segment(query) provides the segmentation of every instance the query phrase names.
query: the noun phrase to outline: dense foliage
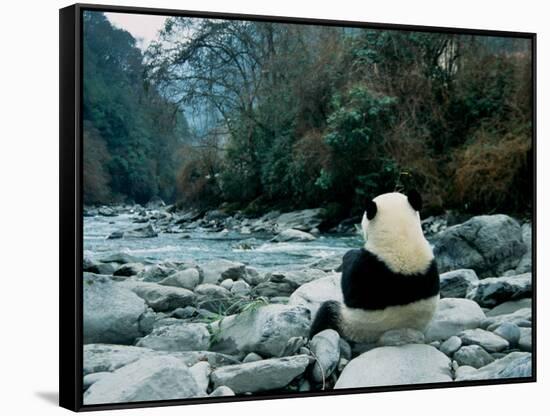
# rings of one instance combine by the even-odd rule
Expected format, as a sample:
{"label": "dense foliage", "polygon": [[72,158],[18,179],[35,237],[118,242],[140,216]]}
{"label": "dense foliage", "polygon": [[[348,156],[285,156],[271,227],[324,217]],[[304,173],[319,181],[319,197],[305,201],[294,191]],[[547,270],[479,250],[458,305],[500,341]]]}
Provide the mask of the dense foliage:
{"label": "dense foliage", "polygon": [[[520,39],[397,31],[388,31],[204,19],[168,18],[157,42],[152,43],[142,58],[129,34],[110,27],[103,17],[95,17],[87,23],[85,77],[85,116],[90,122],[87,138],[97,144],[93,155],[104,163],[89,162],[96,183],[88,188],[96,200],[105,200],[104,185],[110,183],[110,195],[121,194],[141,201],[154,194],[170,198],[177,177],[176,197],[183,205],[225,206],[256,214],[270,208],[294,208],[326,206],[336,215],[352,215],[361,209],[365,197],[413,186],[423,192],[429,211],[436,213],[448,208],[478,212],[527,212],[531,206],[531,54],[528,41]],[[179,109],[195,116],[188,130]]]}
{"label": "dense foliage", "polygon": [[175,174],[177,163],[175,156],[179,147],[180,137],[185,136],[187,129],[185,121],[176,105],[163,98],[154,88],[148,88],[143,75],[142,55],[131,35],[125,31],[112,27],[102,13],[86,12],[84,16],[84,83],[83,106],[84,128],[84,199],[86,203],[107,202],[126,199],[144,203],[154,196],[170,199],[174,198],[176,189]]}

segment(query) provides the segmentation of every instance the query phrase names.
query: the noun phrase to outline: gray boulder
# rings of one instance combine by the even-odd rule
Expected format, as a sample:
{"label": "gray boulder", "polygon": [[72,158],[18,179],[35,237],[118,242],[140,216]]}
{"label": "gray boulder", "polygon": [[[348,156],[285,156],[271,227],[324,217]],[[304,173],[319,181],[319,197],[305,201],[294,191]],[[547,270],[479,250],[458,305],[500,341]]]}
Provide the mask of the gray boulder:
{"label": "gray boulder", "polygon": [[439,350],[448,356],[451,356],[461,347],[462,343],[462,339],[457,336],[451,336],[451,337],[441,344]]}
{"label": "gray boulder", "polygon": [[111,372],[96,372],[98,373],[93,373],[85,375],[83,378],[83,389],[86,390],[93,384],[98,381],[102,378],[111,376]]}
{"label": "gray boulder", "polygon": [[212,371],[211,367],[209,363],[205,361],[200,361],[189,368],[199,387],[201,391],[205,394],[208,388],[210,381],[210,375]]}
{"label": "gray boulder", "polygon": [[277,230],[286,230],[291,228],[302,231],[307,231],[319,227],[323,220],[323,211],[320,207],[316,209],[308,209],[299,211],[295,211],[282,214],[277,218],[275,220],[275,225]]}
{"label": "gray boulder", "polygon": [[522,238],[525,245],[527,249],[525,253],[521,259],[515,270],[515,274],[520,274],[528,272],[532,272],[532,262],[533,258],[532,249],[532,228],[531,224],[522,224]]}
{"label": "gray boulder", "polygon": [[256,270],[256,269],[248,267],[245,267],[245,273],[242,277],[242,279],[252,286],[255,286],[265,281],[269,278],[266,273],[261,273]]}
{"label": "gray boulder", "polygon": [[492,317],[500,315],[510,314],[515,312],[520,309],[528,308],[531,309],[532,305],[532,298],[524,298],[512,301],[508,301],[501,304],[486,312],[487,317]]}
{"label": "gray boulder", "polygon": [[520,350],[530,352],[532,351],[532,329],[530,328],[519,328],[520,332],[520,337],[518,342],[518,346]]}
{"label": "gray boulder", "polygon": [[296,288],[293,284],[286,281],[280,280],[270,280],[260,283],[252,289],[252,294],[257,297],[266,297],[268,298],[284,296],[289,296],[293,293]]}
{"label": "gray boulder", "polygon": [[508,314],[499,315],[487,318],[483,320],[480,326],[485,329],[492,331],[505,322],[512,323],[520,327],[532,327],[532,308],[524,308],[516,311],[512,313]]}
{"label": "gray boulder", "polygon": [[255,352],[267,357],[280,356],[284,350],[289,339],[293,337],[307,337],[310,324],[310,314],[308,310],[302,307],[281,305],[268,305],[250,309],[237,315],[232,315],[212,324],[213,338],[211,350],[231,354]]}
{"label": "gray boulder", "polygon": [[196,295],[191,291],[187,289],[169,286],[163,286],[155,283],[139,282],[126,282],[122,283],[125,285],[141,298],[154,310],[159,312],[175,310],[174,309],[191,305],[195,300]]}
{"label": "gray boulder", "polygon": [[238,280],[246,275],[246,269],[244,264],[223,259],[215,259],[201,264],[200,267],[203,273],[203,283],[217,284],[225,279]]}
{"label": "gray boulder", "polygon": [[460,269],[440,274],[440,294],[442,298],[450,297],[453,298],[465,298],[469,286],[470,286],[479,280],[474,270],[470,269]]}
{"label": "gray boulder", "polygon": [[476,372],[471,371],[456,377],[456,381],[473,380],[501,379],[510,378],[531,377],[532,373],[532,363],[531,354],[526,352],[513,352],[497,360],[480,368]]}
{"label": "gray boulder", "polygon": [[121,230],[115,231],[108,236],[108,239],[127,238],[151,238],[156,237],[159,235],[150,223],[146,225],[126,230]]}
{"label": "gray boulder", "polygon": [[289,305],[296,305],[303,306],[309,309],[311,313],[311,317],[315,315],[320,306],[324,301],[333,300],[343,302],[343,297],[340,285],[341,279],[341,274],[335,273],[327,277],[318,279],[303,285],[293,292],[289,300]]}
{"label": "gray boulder", "polygon": [[99,262],[108,263],[118,263],[122,264],[131,263],[141,263],[142,259],[123,252],[119,252],[101,258]]}
{"label": "gray boulder", "polygon": [[160,264],[156,264],[151,266],[140,272],[137,276],[137,278],[145,282],[153,282],[157,283],[161,281],[165,278],[175,273],[178,270],[174,267],[169,267],[165,265]]}
{"label": "gray boulder", "polygon": [[303,242],[313,241],[316,239],[313,235],[306,232],[293,229],[286,229],[273,238],[271,241],[276,242],[288,242],[292,241]]}
{"label": "gray boulder", "polygon": [[159,400],[170,400],[205,396],[203,392],[188,367],[176,358],[166,356],[142,359],[117,370],[108,377],[103,377],[89,388],[84,395],[84,404],[89,405],[94,404],[117,403]]}
{"label": "gray boulder", "polygon": [[104,276],[84,273],[83,284],[83,339],[85,344],[101,342],[106,343],[132,344],[136,338],[143,335],[140,326],[140,320],[148,310],[145,302],[128,289],[123,287]]}
{"label": "gray boulder", "polygon": [[139,263],[126,263],[117,268],[113,273],[114,276],[122,276],[127,277],[136,275],[144,269],[144,268],[143,264]]}
{"label": "gray boulder", "polygon": [[172,351],[198,351],[207,350],[209,346],[210,335],[206,324],[196,323],[181,323],[155,328],[150,334],[139,340],[136,346],[149,348],[157,350]]}
{"label": "gray boulder", "polygon": [[312,379],[317,383],[324,383],[330,376],[337,366],[340,358],[340,347],[339,342],[340,338],[338,333],[332,329],[327,329],[316,334],[312,339],[310,343],[310,349],[314,356],[315,360],[312,370]]}
{"label": "gray boulder", "polygon": [[509,348],[509,342],[503,338],[499,336],[494,333],[481,329],[477,328],[463,331],[458,335],[461,339],[463,345],[478,345],[482,347],[489,352],[499,352],[508,348]]}
{"label": "gray boulder", "polygon": [[397,347],[379,347],[364,353],[349,362],[336,382],[335,388],[346,388],[380,386],[393,386],[407,384],[412,384],[442,382],[452,381],[449,358],[435,348],[428,345],[410,344]]}
{"label": "gray boulder", "polygon": [[282,388],[286,386],[296,377],[304,373],[310,362],[310,358],[306,355],[297,355],[292,357],[274,358],[241,364],[222,367],[213,371],[211,377],[214,389],[223,386],[227,386],[237,394],[242,393],[249,393],[272,390]]}
{"label": "gray boulder", "polygon": [[474,217],[462,224],[448,228],[434,236],[434,253],[440,272],[444,272],[459,269],[474,269],[480,278],[501,275],[507,270],[516,268],[527,249],[522,237],[521,227],[516,221],[508,216],[501,214],[497,215],[487,215]]}
{"label": "gray boulder", "polygon": [[232,285],[230,290],[231,294],[232,294],[236,296],[248,296],[250,292],[251,291],[250,286],[246,281],[242,280],[238,280]]}
{"label": "gray boulder", "polygon": [[485,318],[485,314],[477,303],[470,300],[457,298],[446,298],[440,300],[433,318],[425,332],[425,337],[428,342],[438,340],[445,340],[454,335],[458,335],[462,331],[466,329],[473,329],[479,327],[481,323]]}
{"label": "gray boulder", "polygon": [[190,290],[193,290],[200,282],[200,276],[199,271],[195,268],[189,268],[177,272],[166,277],[159,282],[160,285],[171,286],[183,288]]}
{"label": "gray boulder", "polygon": [[464,366],[468,366],[476,368],[482,367],[494,361],[493,357],[479,345],[468,345],[466,346],[462,346],[459,350],[454,353],[453,358],[459,365]]}
{"label": "gray boulder", "polygon": [[234,357],[214,352],[204,351],[169,352],[134,346],[103,344],[85,344],[83,350],[83,375],[101,372],[113,372],[119,368],[127,365],[140,359],[147,359],[152,357],[165,356],[169,355],[178,359],[190,367],[200,361],[207,361],[211,366],[216,367],[226,365],[237,364],[239,361]]}
{"label": "gray boulder", "polygon": [[512,347],[516,346],[520,339],[521,334],[520,329],[517,325],[508,322],[504,322],[498,326],[493,332],[497,335],[507,340]]}
{"label": "gray boulder", "polygon": [[487,278],[473,284],[468,291],[467,298],[475,301],[483,307],[493,307],[503,302],[532,296],[532,283],[531,272],[519,275],[511,276],[505,276],[493,278]]}
{"label": "gray boulder", "polygon": [[382,334],[376,343],[380,346],[398,346],[408,344],[425,344],[425,338],[423,333],[417,330],[408,328],[402,328],[388,331]]}

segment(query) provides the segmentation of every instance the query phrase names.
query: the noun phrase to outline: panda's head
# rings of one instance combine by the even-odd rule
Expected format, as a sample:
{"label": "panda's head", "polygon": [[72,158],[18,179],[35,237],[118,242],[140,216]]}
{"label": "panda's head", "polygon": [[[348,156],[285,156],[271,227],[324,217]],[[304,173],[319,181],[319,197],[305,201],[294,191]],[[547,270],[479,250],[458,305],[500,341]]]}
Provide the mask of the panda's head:
{"label": "panda's head", "polygon": [[418,192],[410,191],[406,195],[398,192],[382,194],[371,200],[366,201],[362,224],[363,233],[366,241],[365,248],[380,257],[394,272],[415,273],[427,267],[433,258],[432,250],[425,238],[422,231],[419,212],[422,206],[422,199]]}

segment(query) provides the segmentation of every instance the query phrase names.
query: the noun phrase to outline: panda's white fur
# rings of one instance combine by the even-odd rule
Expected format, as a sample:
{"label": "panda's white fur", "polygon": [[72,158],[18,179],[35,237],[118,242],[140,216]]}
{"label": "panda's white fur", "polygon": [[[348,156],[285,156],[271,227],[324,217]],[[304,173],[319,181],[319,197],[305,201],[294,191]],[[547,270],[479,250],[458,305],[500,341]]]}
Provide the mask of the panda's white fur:
{"label": "panda's white fur", "polygon": [[363,216],[362,225],[363,234],[366,241],[364,248],[376,254],[394,273],[412,274],[426,271],[434,257],[432,250],[422,231],[419,213],[412,208],[406,196],[400,193],[395,192],[381,195],[373,199],[377,207],[376,217],[369,221],[365,212]]}
{"label": "panda's white fur", "polygon": [[431,320],[436,309],[439,298],[439,294],[430,298],[417,301],[407,305],[391,306],[381,310],[377,310],[369,311],[358,308],[352,308],[342,305],[340,313],[341,313],[340,331],[343,337],[353,341],[369,343],[376,342],[383,333],[392,329],[409,328],[423,331]]}
{"label": "panda's white fur", "polygon": [[[422,274],[433,273],[434,254],[422,231],[419,212],[412,207],[407,196],[394,192],[378,196],[373,201],[376,205],[376,213],[370,221],[364,213],[362,224],[362,228],[365,239],[364,249],[373,254],[393,273],[404,275],[406,279],[413,279]],[[332,305],[325,312],[325,316],[334,315],[335,327],[343,337],[356,342],[374,342],[385,332],[392,329],[405,328],[424,330],[432,318],[439,299],[439,289],[436,294],[404,304],[388,306],[383,309],[369,309],[349,307],[344,304]],[[439,279],[435,268],[437,289]],[[369,279],[376,279],[376,276],[368,276]],[[319,321],[325,321],[324,317],[320,316]],[[323,323],[314,323],[313,327]]]}

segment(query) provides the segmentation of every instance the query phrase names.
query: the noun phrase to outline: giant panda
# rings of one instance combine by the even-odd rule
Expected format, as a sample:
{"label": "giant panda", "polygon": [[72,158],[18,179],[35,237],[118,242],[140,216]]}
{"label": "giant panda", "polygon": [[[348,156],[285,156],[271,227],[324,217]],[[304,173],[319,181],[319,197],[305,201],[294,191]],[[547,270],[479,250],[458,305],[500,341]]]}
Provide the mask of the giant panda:
{"label": "giant panda", "polygon": [[422,231],[419,212],[422,204],[421,196],[414,190],[405,195],[397,192],[383,194],[367,202],[361,226],[366,241],[363,248],[349,251],[343,256],[341,287],[343,294],[343,303],[335,301],[326,301],[320,307],[311,326],[310,337],[325,329],[333,328],[344,338],[354,342],[367,343],[375,342],[385,331],[401,328],[425,329],[434,314],[439,298],[439,275],[432,250]]}

